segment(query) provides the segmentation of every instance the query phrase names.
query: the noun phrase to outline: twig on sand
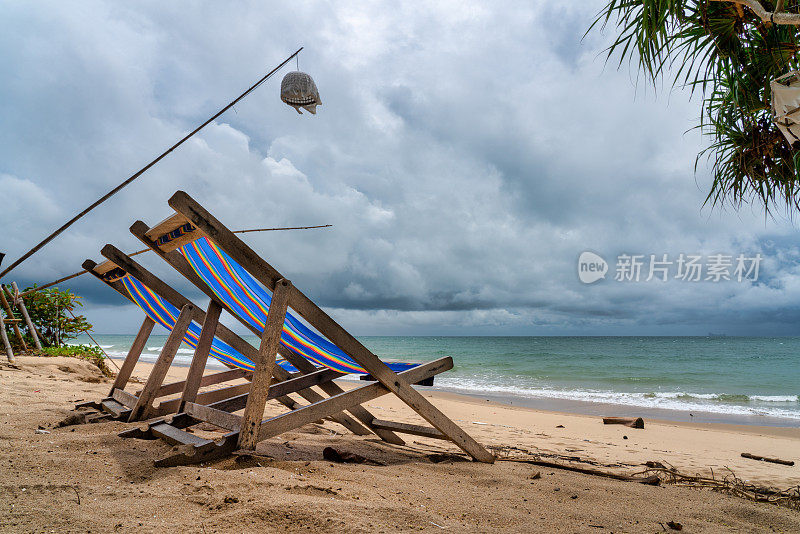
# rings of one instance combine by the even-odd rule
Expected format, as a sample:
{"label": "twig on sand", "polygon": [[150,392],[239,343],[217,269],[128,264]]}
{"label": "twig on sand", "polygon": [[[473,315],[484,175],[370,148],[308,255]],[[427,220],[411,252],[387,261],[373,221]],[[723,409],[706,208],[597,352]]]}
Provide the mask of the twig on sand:
{"label": "twig on sand", "polygon": [[72,487],[76,494],[77,500],[77,504],[80,505],[81,503],[81,501],[77,485],[76,486],[72,486]]}
{"label": "twig on sand", "polygon": [[721,478],[715,476],[705,477],[699,475],[689,475],[679,472],[674,468],[649,468],[635,475],[656,474],[661,478],[662,482],[678,486],[703,487],[716,491],[758,502],[778,505],[800,511],[800,485],[783,489],[755,485],[738,478],[733,471],[727,468],[729,474]]}
{"label": "twig on sand", "polygon": [[[711,471],[711,477],[681,473],[666,461],[649,461],[644,464],[646,469],[626,475],[603,470],[561,463],[567,461],[608,468],[624,467],[625,464],[610,465],[600,464],[593,460],[538,451],[530,451],[518,447],[500,446],[488,446],[496,455],[498,461],[508,461],[525,463],[627,481],[632,481],[655,485],[659,483],[698,488],[705,488],[757,502],[777,505],[800,511],[800,485],[783,489],[755,485],[738,478],[732,470],[726,467],[728,474],[721,478]],[[553,460],[544,460],[545,456]]]}
{"label": "twig on sand", "polygon": [[592,468],[587,468],[543,460],[530,458],[531,459],[521,459],[503,458],[497,460],[524,463],[545,467],[564,470],[619,480],[631,482],[637,482],[648,485],[660,485],[660,478],[656,475],[641,477],[620,474]]}

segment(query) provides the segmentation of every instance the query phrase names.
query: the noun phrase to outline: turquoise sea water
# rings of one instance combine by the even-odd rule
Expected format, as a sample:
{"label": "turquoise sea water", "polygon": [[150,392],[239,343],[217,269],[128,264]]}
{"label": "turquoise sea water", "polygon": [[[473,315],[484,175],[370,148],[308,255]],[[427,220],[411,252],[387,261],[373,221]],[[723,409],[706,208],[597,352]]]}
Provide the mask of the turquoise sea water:
{"label": "turquoise sea water", "polygon": [[[679,420],[720,421],[792,426],[800,426],[800,338],[698,337],[361,337],[361,341],[380,357],[391,360],[426,361],[444,356],[454,357],[454,370],[436,377],[436,388],[535,407],[587,413],[609,412],[609,404],[616,405],[615,413],[650,415]],[[124,357],[133,340],[133,336],[94,335],[111,357]],[[142,360],[153,361],[167,337],[153,335]],[[188,365],[193,350],[183,347],[175,363]],[[257,345],[255,336],[244,337]]]}

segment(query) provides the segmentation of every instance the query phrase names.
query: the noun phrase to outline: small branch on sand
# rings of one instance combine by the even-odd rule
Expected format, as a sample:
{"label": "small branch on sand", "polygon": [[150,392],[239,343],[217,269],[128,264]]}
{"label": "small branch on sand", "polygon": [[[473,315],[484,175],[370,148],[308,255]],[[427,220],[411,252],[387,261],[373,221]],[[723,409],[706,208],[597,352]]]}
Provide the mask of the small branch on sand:
{"label": "small branch on sand", "polygon": [[672,468],[650,468],[634,475],[644,475],[655,474],[659,475],[664,483],[678,486],[703,487],[757,502],[779,505],[796,510],[800,510],[800,485],[781,490],[776,488],[758,486],[746,482],[739,478],[728,468],[729,474],[722,478],[683,474]]}
{"label": "small branch on sand", "polygon": [[507,461],[525,463],[550,468],[570,471],[585,474],[630,482],[636,482],[648,485],[652,485],[656,486],[660,484],[660,478],[655,474],[644,477],[630,476],[592,468],[587,468],[563,464],[544,460],[532,459],[522,459],[500,458],[499,461]]}

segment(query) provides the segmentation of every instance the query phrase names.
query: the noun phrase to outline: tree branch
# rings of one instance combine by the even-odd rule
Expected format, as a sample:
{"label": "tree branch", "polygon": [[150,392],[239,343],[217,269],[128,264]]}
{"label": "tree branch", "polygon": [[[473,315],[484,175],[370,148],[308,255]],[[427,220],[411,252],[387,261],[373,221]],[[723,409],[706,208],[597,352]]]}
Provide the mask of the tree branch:
{"label": "tree branch", "polygon": [[783,8],[784,0],[778,0],[775,12],[768,12],[758,0],[710,0],[713,1],[731,3],[741,5],[747,7],[751,10],[764,22],[771,22],[780,25],[800,25],[800,14],[780,12]]}

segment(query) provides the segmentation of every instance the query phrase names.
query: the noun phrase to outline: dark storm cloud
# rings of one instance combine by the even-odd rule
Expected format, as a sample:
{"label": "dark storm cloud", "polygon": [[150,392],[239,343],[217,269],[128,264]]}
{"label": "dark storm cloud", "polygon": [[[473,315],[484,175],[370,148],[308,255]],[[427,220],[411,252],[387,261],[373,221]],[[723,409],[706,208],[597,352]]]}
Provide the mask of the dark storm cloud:
{"label": "dark storm cloud", "polygon": [[[709,174],[693,175],[694,157],[703,142],[691,128],[698,109],[681,91],[659,98],[633,85],[631,73],[606,66],[602,53],[609,36],[583,34],[601,3],[568,7],[534,3],[402,5],[294,3],[265,9],[261,2],[195,3],[190,7],[154,2],[127,4],[97,1],[68,6],[58,2],[1,6],[0,107],[0,190],[5,208],[0,214],[6,263],[164,149],[302,43],[300,67],[315,76],[324,103],[317,116],[300,116],[278,101],[276,78],[18,269],[13,277],[23,284],[48,281],[77,270],[85,257],[101,260],[99,249],[108,241],[127,251],[142,248],[127,230],[136,218],[154,224],[169,213],[165,200],[177,189],[187,190],[231,228],[332,223],[334,228],[307,232],[248,234],[246,240],[299,286],[359,334],[606,334],[703,333],[729,328],[741,333],[797,333],[800,274],[794,226],[747,209],[734,213],[701,209]],[[612,280],[618,254],[719,254],[764,254],[760,283],[625,283]],[[93,278],[80,278],[68,285],[86,298],[87,313],[100,332],[132,331],[139,312]],[[608,278],[589,287],[578,282],[577,256],[592,249],[611,263]],[[203,297],[155,257],[140,256],[141,262],[199,303]]]}

